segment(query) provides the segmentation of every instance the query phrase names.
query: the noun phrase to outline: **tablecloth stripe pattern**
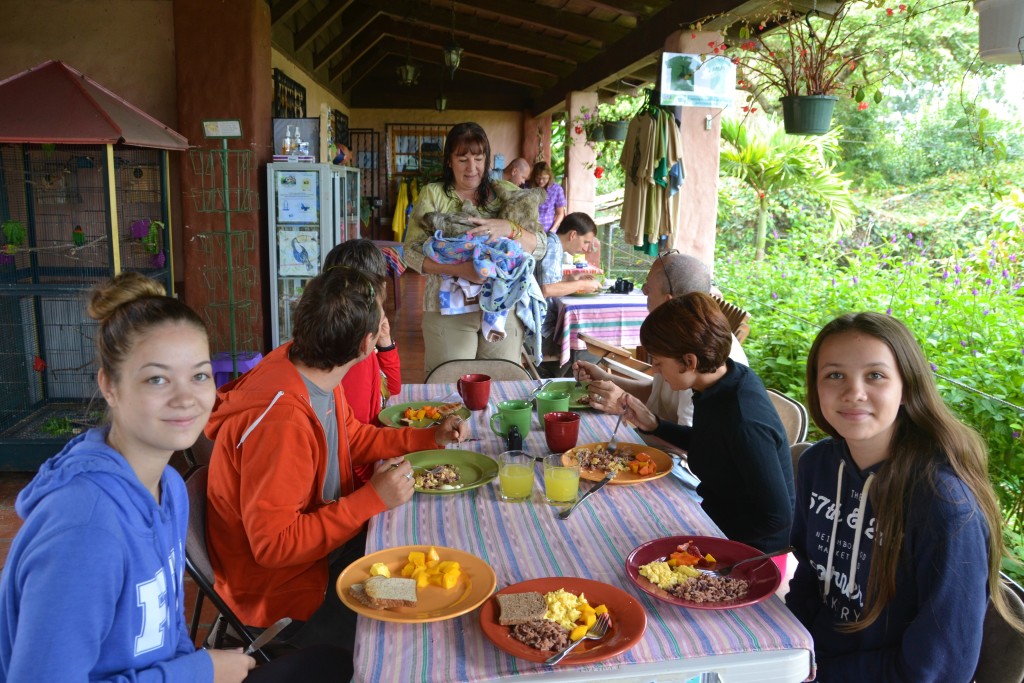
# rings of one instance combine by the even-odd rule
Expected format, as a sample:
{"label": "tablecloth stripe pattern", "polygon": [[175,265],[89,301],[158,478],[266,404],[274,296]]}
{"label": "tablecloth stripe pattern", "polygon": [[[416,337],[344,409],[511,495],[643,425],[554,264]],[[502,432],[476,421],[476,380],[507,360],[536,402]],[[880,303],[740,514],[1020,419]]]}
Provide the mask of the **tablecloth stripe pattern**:
{"label": "tablecloth stripe pattern", "polygon": [[[579,667],[600,679],[600,671],[634,663],[648,663],[720,654],[787,649],[812,649],[810,637],[776,596],[753,607],[721,611],[688,610],[660,602],[632,585],[625,573],[625,557],[638,545],[657,538],[679,534],[722,535],[676,478],[667,477],[639,486],[608,486],[562,522],[543,500],[543,474],[538,463],[532,501],[516,505],[499,501],[497,482],[466,493],[444,496],[416,494],[410,503],[371,519],[366,553],[400,545],[435,545],[459,548],[482,558],[496,571],[499,589],[529,579],[553,576],[584,577],[620,587],[641,603],[649,618],[646,634],[634,648],[605,662]],[[480,630],[478,610],[461,617],[431,624],[405,625],[359,618],[355,654],[356,681],[478,681],[545,672],[542,665],[515,659],[493,646]],[[494,456],[501,450],[500,440],[482,426],[498,400],[527,397],[535,384],[524,382],[492,383],[491,406],[472,417],[473,437],[484,440],[465,447]],[[586,411],[579,442],[606,440],[614,423],[612,417]],[[455,389],[454,385],[405,385],[395,402],[440,399]],[[535,418],[524,448],[537,455],[548,452]]]}
{"label": "tablecloth stripe pattern", "polygon": [[639,295],[602,294],[596,297],[563,297],[558,299],[559,311],[556,327],[560,346],[560,363],[564,365],[569,362],[572,350],[586,350],[586,344],[577,338],[581,332],[613,345],[632,349],[639,344],[639,329],[647,315],[646,297]]}

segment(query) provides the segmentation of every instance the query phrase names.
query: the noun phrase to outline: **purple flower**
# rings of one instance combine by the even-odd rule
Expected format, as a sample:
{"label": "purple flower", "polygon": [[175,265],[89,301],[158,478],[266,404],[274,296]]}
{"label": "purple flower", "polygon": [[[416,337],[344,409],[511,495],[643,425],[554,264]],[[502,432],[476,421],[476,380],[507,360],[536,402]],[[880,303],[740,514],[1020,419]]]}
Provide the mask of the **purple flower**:
{"label": "purple flower", "polygon": [[956,278],[954,281],[954,285],[956,286],[958,286],[962,283],[961,282],[960,278]]}
{"label": "purple flower", "polygon": [[914,244],[918,247],[923,247],[923,244],[921,240],[916,240]]}
{"label": "purple flower", "polygon": [[1001,276],[1005,279],[1009,278],[1009,272],[1007,269],[1003,269],[1002,272]]}
{"label": "purple flower", "polygon": [[948,270],[944,270],[942,277],[943,280],[947,280],[949,277],[949,272]]}
{"label": "purple flower", "polygon": [[1012,287],[1010,291],[1016,291],[1020,288],[1022,283],[1020,282],[1015,282]]}
{"label": "purple flower", "polygon": [[990,278],[986,278],[985,283],[986,286],[988,286],[992,285],[992,279]]}
{"label": "purple flower", "polygon": [[1013,431],[1012,435],[1014,439],[1016,439],[1020,438],[1021,434],[1021,432],[1017,431]]}
{"label": "purple flower", "polygon": [[987,309],[983,309],[983,316],[987,316],[988,315],[990,311],[986,308]]}
{"label": "purple flower", "polygon": [[894,234],[890,240],[892,244],[896,244],[897,242],[897,238]]}
{"label": "purple flower", "polygon": [[978,292],[977,288],[972,288],[971,292],[973,296],[978,296],[979,292]]}
{"label": "purple flower", "polygon": [[960,274],[961,272],[961,266],[958,264],[956,264],[954,268],[954,272],[957,274]]}
{"label": "purple flower", "polygon": [[980,354],[981,353],[977,350],[972,350],[972,354],[974,357],[978,357]]}
{"label": "purple flower", "polygon": [[836,281],[834,276],[833,275],[831,282],[832,282],[832,286],[835,287],[836,285]]}
{"label": "purple flower", "polygon": [[1011,254],[1009,257],[1010,262],[1016,262],[1017,258],[1015,254]]}
{"label": "purple flower", "polygon": [[773,238],[776,239],[779,237],[778,233],[776,229],[773,229],[772,234]]}
{"label": "purple flower", "polygon": [[912,240],[914,238],[914,234],[911,232],[907,234],[908,239]]}
{"label": "purple flower", "polygon": [[886,315],[891,316],[892,314],[892,308],[890,307],[888,307],[886,311]]}
{"label": "purple flower", "polygon": [[859,278],[856,276],[855,275],[852,279],[852,283],[856,286],[859,282]]}
{"label": "purple flower", "polygon": [[938,372],[938,366],[934,363],[930,363],[931,370],[936,373]]}
{"label": "purple flower", "polygon": [[778,299],[778,295],[776,292],[772,292],[771,294],[771,298],[774,300],[776,300]]}
{"label": "purple flower", "polygon": [[962,340],[961,339],[960,344],[963,348],[965,348],[969,345],[968,344],[966,340]]}

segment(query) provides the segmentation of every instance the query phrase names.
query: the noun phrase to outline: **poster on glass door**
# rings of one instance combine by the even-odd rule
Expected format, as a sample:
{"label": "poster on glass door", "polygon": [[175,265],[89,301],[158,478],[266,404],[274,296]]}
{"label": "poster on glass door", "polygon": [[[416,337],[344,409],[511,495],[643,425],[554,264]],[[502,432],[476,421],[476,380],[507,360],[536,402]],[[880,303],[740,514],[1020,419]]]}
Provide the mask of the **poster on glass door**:
{"label": "poster on glass door", "polygon": [[275,171],[276,205],[276,223],[281,224],[319,224],[319,173],[315,171],[289,171]]}
{"label": "poster on glass door", "polygon": [[319,235],[318,231],[282,230],[277,232],[278,246],[278,275],[285,277],[313,277],[319,269],[320,255]]}

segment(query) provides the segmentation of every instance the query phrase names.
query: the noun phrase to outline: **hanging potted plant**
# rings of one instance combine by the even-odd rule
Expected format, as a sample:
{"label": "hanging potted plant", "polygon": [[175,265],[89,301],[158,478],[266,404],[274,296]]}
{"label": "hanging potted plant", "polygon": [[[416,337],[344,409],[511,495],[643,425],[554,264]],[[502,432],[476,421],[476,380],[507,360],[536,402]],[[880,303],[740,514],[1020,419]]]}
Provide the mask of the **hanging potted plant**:
{"label": "hanging potted plant", "polygon": [[738,87],[748,90],[750,103],[744,110],[753,111],[754,103],[770,94],[780,96],[786,133],[818,136],[831,128],[832,113],[839,95],[849,95],[865,109],[871,89],[876,103],[882,100],[882,93],[876,87],[888,74],[882,70],[883,59],[868,48],[864,40],[872,29],[893,30],[897,14],[905,13],[906,5],[878,10],[885,16],[882,24],[848,21],[850,11],[857,3],[843,3],[830,17],[813,10],[805,14],[786,6],[760,18],[737,21],[728,31],[736,37],[708,44],[713,54],[729,56],[737,66]]}
{"label": "hanging potted plant", "polygon": [[988,62],[1019,65],[1024,64],[1024,4],[1018,0],[975,0],[974,7],[979,16],[979,51],[981,59]]}
{"label": "hanging potted plant", "polygon": [[610,120],[603,123],[604,139],[615,141],[624,141],[626,138],[629,122],[625,120]]}

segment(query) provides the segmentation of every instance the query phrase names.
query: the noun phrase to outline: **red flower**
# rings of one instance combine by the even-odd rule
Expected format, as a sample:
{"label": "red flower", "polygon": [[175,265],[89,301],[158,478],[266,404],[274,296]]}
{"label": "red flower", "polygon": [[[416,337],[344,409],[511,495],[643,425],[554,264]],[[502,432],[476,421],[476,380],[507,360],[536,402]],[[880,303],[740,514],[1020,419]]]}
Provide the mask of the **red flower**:
{"label": "red flower", "polygon": [[863,111],[868,109],[869,105],[867,101],[861,101],[858,105],[858,111]]}
{"label": "red flower", "polygon": [[695,33],[691,33],[691,39],[695,39],[696,37],[696,33],[694,32]]}
{"label": "red flower", "polygon": [[713,48],[715,47],[716,43],[715,41],[711,41],[708,43],[708,47]]}
{"label": "red flower", "polygon": [[604,172],[604,168],[601,166],[597,166],[594,170],[594,174],[595,178],[600,179],[602,178]]}
{"label": "red flower", "polygon": [[583,127],[580,125],[576,125],[574,129],[576,134],[578,134],[578,135],[583,133]]}
{"label": "red flower", "polygon": [[893,16],[894,14],[894,10],[891,8],[887,8],[886,10],[886,14],[889,16]]}
{"label": "red flower", "polygon": [[899,10],[901,13],[907,10],[907,5],[905,4],[900,4],[899,6]]}

